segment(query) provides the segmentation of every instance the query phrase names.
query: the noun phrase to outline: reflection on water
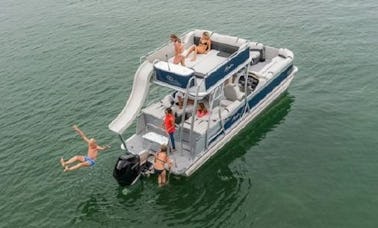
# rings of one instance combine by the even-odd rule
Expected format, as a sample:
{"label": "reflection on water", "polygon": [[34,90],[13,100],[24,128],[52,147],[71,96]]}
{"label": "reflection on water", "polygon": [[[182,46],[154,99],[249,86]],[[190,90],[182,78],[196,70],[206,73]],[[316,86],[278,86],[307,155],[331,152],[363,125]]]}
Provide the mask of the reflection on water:
{"label": "reflection on water", "polygon": [[[141,218],[133,220],[140,225],[157,224],[161,223],[170,226],[191,226],[188,224],[201,224],[201,227],[217,227],[221,225],[227,226],[228,219],[243,203],[250,193],[253,185],[252,177],[250,176],[248,163],[243,156],[264,138],[267,133],[271,131],[284,121],[285,117],[289,112],[294,98],[287,93],[285,93],[263,113],[247,126],[224,147],[218,153],[215,157],[208,162],[192,176],[188,178],[182,177],[171,176],[169,185],[163,188],[158,188],[155,175],[146,180],[142,181],[141,187],[124,195],[120,189],[118,195],[120,204],[124,204],[125,207],[132,206],[134,210],[133,215]],[[143,220],[143,216],[138,213],[144,213],[147,211],[153,211],[153,215],[148,220]],[[246,214],[239,219],[246,218]]]}

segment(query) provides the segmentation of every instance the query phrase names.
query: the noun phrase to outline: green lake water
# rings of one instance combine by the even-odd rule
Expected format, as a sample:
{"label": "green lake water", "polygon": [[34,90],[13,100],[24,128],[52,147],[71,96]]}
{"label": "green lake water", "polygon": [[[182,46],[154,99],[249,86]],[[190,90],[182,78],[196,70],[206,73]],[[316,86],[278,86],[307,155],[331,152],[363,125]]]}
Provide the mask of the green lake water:
{"label": "green lake water", "polygon": [[[347,0],[291,1],[218,1],[162,1],[42,0],[0,0],[0,227],[269,227],[365,227],[378,227],[378,91],[378,4],[377,0],[355,1]],[[131,91],[133,76],[139,64],[139,58],[167,41],[170,33],[182,33],[195,27],[242,37],[276,47],[287,47],[295,53],[295,64],[299,70],[288,91],[268,109],[249,125],[190,178],[170,176],[170,185],[158,189],[155,177],[146,180],[128,190],[119,187],[112,176],[114,164],[121,153],[117,136],[109,131],[107,126],[122,109]],[[89,136],[96,137],[100,144],[112,144],[112,148],[99,156],[95,167],[70,173],[63,173],[58,161],[61,156],[67,157],[86,153],[86,145],[70,127],[77,123]],[[124,136],[132,136],[134,129],[129,128]]]}

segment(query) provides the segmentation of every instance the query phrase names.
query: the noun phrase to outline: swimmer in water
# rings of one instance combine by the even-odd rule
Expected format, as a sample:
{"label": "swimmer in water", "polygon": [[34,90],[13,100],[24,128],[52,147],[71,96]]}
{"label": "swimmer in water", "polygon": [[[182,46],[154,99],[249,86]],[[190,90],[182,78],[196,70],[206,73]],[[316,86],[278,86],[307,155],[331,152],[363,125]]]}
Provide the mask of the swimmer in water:
{"label": "swimmer in water", "polygon": [[[102,151],[107,149],[111,147],[109,145],[103,146],[101,146],[97,145],[96,140],[93,138],[88,139],[88,137],[75,125],[73,125],[73,129],[77,132],[88,145],[88,151],[87,156],[85,156],[77,155],[73,157],[66,161],[64,161],[63,156],[60,160],[60,162],[63,168],[64,168],[64,172],[76,170],[83,167],[90,167],[95,165],[95,161],[97,157],[98,151]],[[79,162],[78,163],[72,166],[70,166],[71,164],[77,162]]]}
{"label": "swimmer in water", "polygon": [[158,181],[159,187],[161,187],[165,185],[167,181],[166,178],[166,169],[170,169],[172,167],[172,163],[170,159],[167,154],[167,149],[168,149],[166,145],[161,145],[161,147],[160,151],[155,154],[154,164],[154,168],[155,172],[158,176]]}

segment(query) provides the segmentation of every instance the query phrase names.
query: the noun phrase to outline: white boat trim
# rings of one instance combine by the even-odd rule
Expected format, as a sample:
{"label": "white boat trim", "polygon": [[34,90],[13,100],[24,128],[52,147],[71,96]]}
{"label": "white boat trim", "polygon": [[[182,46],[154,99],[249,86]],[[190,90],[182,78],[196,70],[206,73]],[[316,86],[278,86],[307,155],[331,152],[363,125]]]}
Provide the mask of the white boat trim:
{"label": "white boat trim", "polygon": [[253,111],[235,127],[229,132],[225,136],[222,140],[209,149],[205,154],[192,163],[192,164],[185,172],[185,176],[190,176],[197,170],[218,151],[246,126],[251,121],[276,99],[285,91],[286,91],[290,84],[295,74],[298,70],[295,66],[292,73],[280,84],[281,86],[276,87],[275,91],[259,102],[258,108]]}

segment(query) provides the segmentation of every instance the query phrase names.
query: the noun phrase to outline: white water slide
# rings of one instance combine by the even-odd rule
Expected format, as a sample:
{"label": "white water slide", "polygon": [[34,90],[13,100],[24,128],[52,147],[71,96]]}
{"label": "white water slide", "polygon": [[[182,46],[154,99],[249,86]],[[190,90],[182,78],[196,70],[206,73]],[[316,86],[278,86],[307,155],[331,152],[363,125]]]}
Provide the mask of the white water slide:
{"label": "white water slide", "polygon": [[150,82],[153,70],[153,66],[149,61],[144,61],[135,73],[132,91],[126,104],[122,111],[109,125],[109,129],[114,132],[118,134],[122,134],[132,123],[137,116],[139,112],[143,105],[149,90]]}

